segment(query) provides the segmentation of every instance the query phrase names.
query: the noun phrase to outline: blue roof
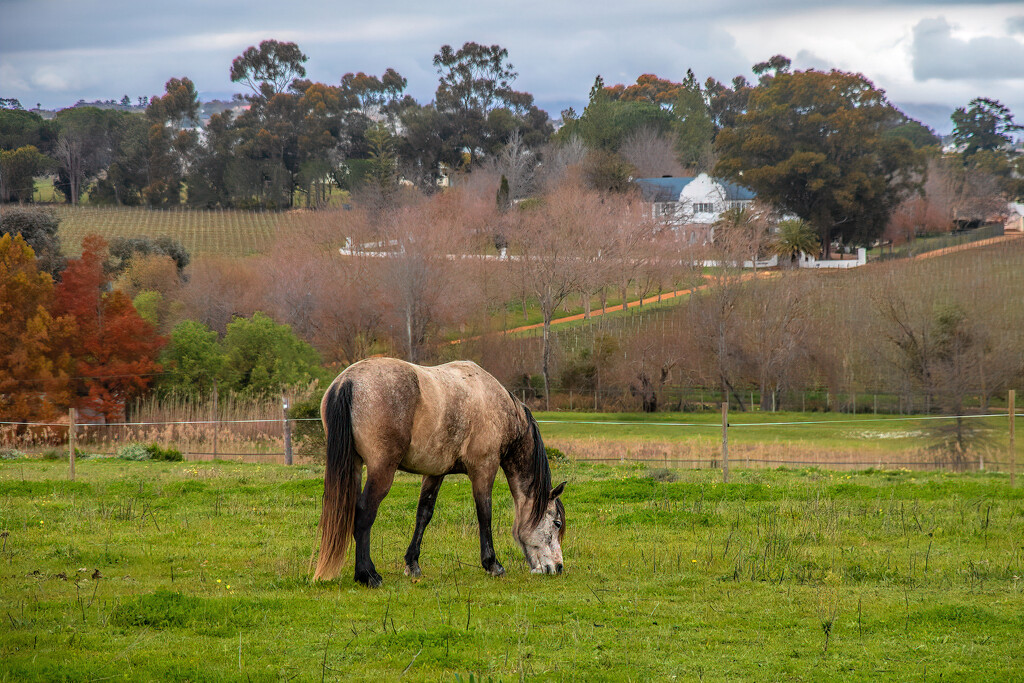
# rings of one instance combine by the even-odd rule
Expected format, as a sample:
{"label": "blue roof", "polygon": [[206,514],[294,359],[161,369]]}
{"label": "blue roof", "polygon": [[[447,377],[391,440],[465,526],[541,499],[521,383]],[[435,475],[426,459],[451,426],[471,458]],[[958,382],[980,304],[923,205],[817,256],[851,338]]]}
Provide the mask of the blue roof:
{"label": "blue roof", "polygon": [[715,179],[724,188],[727,201],[751,201],[756,199],[756,194],[748,188],[726,180]]}
{"label": "blue roof", "polygon": [[[695,179],[694,177],[663,177],[659,178],[641,178],[636,180],[645,200],[655,202],[678,201],[683,189],[687,185]],[[720,179],[713,179],[724,188],[726,201],[753,201],[757,195],[750,189],[732,182]]]}
{"label": "blue roof", "polygon": [[693,177],[661,177],[636,179],[645,200],[655,202],[678,201],[683,188],[695,179]]}

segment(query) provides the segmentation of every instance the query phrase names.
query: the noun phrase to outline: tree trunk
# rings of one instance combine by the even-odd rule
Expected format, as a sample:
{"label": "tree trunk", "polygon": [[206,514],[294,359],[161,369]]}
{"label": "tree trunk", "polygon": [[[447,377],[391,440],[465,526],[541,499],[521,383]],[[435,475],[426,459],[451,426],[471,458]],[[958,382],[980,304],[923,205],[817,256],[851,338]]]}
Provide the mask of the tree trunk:
{"label": "tree trunk", "polygon": [[545,409],[550,411],[550,395],[549,372],[550,350],[550,328],[552,315],[548,307],[545,307],[544,313],[543,334],[543,351],[542,370],[544,382],[545,402]]}
{"label": "tree trunk", "polygon": [[760,392],[761,396],[760,401],[760,410],[763,412],[767,412],[772,410],[772,406],[774,394],[774,390],[770,388],[769,383],[765,380],[760,381]]}

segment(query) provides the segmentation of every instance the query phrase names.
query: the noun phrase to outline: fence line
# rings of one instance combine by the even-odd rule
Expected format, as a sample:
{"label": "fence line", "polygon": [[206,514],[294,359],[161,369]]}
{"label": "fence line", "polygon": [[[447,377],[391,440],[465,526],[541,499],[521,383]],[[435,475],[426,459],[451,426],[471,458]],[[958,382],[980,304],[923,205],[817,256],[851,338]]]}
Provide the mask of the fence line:
{"label": "fence line", "polygon": [[[71,410],[68,423],[0,420],[0,427],[63,427],[68,429],[69,463],[74,463],[73,449],[76,442],[80,445],[95,427],[124,427],[126,434],[113,436],[112,442],[132,443],[132,437],[147,441],[153,436],[152,430],[134,434],[126,432],[135,427],[171,427],[170,431],[156,438],[179,447],[188,457],[275,458],[284,456],[287,462],[291,447],[291,429],[287,426],[298,422],[321,422],[319,417],[288,418],[285,414],[277,418],[227,419],[94,423],[78,423],[76,413]],[[1013,453],[1013,419],[1024,414],[1015,410],[1011,391],[1007,412],[961,415],[928,415],[893,417],[875,417],[730,423],[725,409],[722,422],[673,422],[651,421],[537,419],[541,425],[562,425],[656,427],[689,428],[723,430],[723,448],[720,454],[711,451],[704,457],[677,458],[666,452],[661,457],[630,457],[628,449],[626,457],[580,457],[583,462],[629,462],[721,468],[727,481],[728,461],[725,451],[729,429],[765,427],[801,427],[806,426],[896,423],[953,420],[1008,418],[1011,436],[1009,453]],[[793,460],[742,456],[733,460],[750,465],[815,466],[846,469],[861,466],[971,469],[984,470],[986,465],[1000,469],[1007,465],[1011,473],[1015,471],[1016,455],[1004,460],[985,458],[993,453],[987,451],[969,459],[965,453],[958,459],[887,460],[884,456],[867,460],[843,460],[839,457],[816,460]],[[281,425],[285,451],[218,451],[215,439],[212,451],[203,447],[209,440],[209,431],[175,434],[177,426],[215,426],[233,424],[239,425],[254,424]],[[278,438],[261,430],[241,437],[233,443],[246,447],[246,441],[259,442]],[[92,454],[108,456],[116,455],[116,451],[89,449]],[[100,446],[112,443],[101,436],[97,444],[93,431],[93,442]],[[52,437],[44,434],[38,441],[53,443]],[[623,438],[646,438],[623,434]],[[201,451],[188,446],[200,446]]]}
{"label": "fence line", "polygon": [[[933,420],[944,420],[999,417],[1008,417],[1008,412],[973,415],[953,415],[885,418],[841,419],[831,420],[776,422],[750,423],[729,423],[728,427],[794,426],[828,424],[858,424],[882,422],[891,422]],[[665,426],[710,427],[719,429],[720,425],[716,423],[649,422],[645,421],[603,421],[545,420],[537,419],[538,424],[614,425],[625,426],[639,425],[644,426]],[[1024,414],[1020,413],[1014,413],[1019,416]]]}
{"label": "fence line", "polygon": [[[1008,412],[996,413],[957,415],[925,415],[913,417],[871,418],[804,421],[786,421],[739,423],[729,423],[729,428],[775,426],[794,426],[832,424],[859,424],[872,423],[1007,417]],[[262,418],[258,419],[161,421],[141,422],[75,423],[82,428],[187,425],[278,423],[285,421],[281,418]],[[607,425],[614,426],[634,426],[720,428],[717,423],[701,423],[645,421],[566,420],[536,419],[537,424]],[[69,427],[69,422],[55,423],[12,421],[0,421],[0,425],[19,426],[36,426]],[[315,417],[287,419],[291,422],[308,421],[321,422],[321,418]],[[1015,416],[1024,417],[1024,412],[1016,412]]]}

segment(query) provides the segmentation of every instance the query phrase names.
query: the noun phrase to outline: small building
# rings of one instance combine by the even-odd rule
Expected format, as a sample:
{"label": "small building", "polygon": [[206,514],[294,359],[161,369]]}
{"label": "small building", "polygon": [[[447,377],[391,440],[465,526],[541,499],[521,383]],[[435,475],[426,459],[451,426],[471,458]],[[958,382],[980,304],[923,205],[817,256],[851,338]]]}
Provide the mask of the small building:
{"label": "small building", "polygon": [[1024,232],[1024,203],[1014,202],[1009,202],[1007,208],[1007,215],[1004,221],[1004,231],[1011,231]]}
{"label": "small building", "polygon": [[711,227],[727,210],[748,208],[757,197],[749,188],[725,180],[713,178],[704,172],[694,177],[676,177],[644,178],[635,180],[645,200],[651,203],[653,217],[677,231],[685,241],[692,244],[709,242],[712,235]]}

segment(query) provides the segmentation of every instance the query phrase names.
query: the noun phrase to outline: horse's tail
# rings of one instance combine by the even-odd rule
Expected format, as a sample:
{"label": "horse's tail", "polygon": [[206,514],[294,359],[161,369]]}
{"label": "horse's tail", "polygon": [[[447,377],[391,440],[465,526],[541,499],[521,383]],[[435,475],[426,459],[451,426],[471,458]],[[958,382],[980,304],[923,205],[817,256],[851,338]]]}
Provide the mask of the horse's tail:
{"label": "horse's tail", "polygon": [[323,502],[319,528],[321,537],[319,555],[313,580],[329,580],[336,577],[345,560],[348,544],[352,537],[357,499],[359,495],[361,463],[356,450],[351,421],[352,381],[343,381],[333,392],[329,392],[324,404],[323,417],[327,440]]}

